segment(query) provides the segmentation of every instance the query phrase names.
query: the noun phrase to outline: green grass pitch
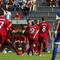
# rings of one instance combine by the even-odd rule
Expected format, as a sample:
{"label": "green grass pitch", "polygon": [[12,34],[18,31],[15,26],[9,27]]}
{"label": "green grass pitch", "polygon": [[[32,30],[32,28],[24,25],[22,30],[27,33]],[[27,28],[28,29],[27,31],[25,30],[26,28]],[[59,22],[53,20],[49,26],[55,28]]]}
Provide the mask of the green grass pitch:
{"label": "green grass pitch", "polygon": [[[22,56],[18,55],[20,56],[16,55],[16,53],[9,53],[5,54],[0,52],[0,60],[51,60],[51,58],[52,54],[50,53],[42,53],[42,56],[28,56],[26,53]],[[58,53],[56,57],[56,60],[60,60],[60,53]]]}

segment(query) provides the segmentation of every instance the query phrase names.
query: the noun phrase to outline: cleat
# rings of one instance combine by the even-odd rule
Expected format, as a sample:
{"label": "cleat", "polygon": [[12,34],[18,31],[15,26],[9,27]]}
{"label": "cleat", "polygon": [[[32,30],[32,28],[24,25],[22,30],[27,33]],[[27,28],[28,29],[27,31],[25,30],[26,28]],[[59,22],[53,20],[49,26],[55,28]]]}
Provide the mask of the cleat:
{"label": "cleat", "polygon": [[37,55],[40,56],[42,55]]}

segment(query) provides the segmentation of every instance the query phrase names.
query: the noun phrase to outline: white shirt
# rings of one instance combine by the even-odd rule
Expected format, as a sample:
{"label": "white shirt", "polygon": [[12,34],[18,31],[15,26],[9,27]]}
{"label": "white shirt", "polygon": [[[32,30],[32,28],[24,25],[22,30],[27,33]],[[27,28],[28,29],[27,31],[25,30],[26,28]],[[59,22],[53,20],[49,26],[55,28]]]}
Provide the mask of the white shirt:
{"label": "white shirt", "polygon": [[9,12],[5,13],[6,19],[10,20],[11,18],[11,12],[7,11]]}

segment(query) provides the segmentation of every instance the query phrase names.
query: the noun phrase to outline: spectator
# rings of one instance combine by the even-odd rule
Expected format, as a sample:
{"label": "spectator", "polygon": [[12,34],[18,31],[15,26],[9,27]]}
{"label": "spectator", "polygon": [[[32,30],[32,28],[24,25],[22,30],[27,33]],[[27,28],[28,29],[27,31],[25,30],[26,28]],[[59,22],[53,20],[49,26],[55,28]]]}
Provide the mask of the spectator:
{"label": "spectator", "polygon": [[32,0],[28,0],[28,3],[30,7],[30,11],[32,11],[32,10],[33,2],[32,4],[33,1]]}
{"label": "spectator", "polygon": [[1,3],[2,0],[0,0]]}
{"label": "spectator", "polygon": [[25,6],[23,10],[24,15],[27,16],[29,14],[30,8],[29,2],[27,1]]}
{"label": "spectator", "polygon": [[7,8],[6,11],[5,15],[6,19],[11,20],[11,13],[10,10],[9,12]]}
{"label": "spectator", "polygon": [[4,17],[5,18],[6,11],[2,8],[2,9],[4,12],[3,18]]}
{"label": "spectator", "polygon": [[0,8],[2,8],[2,1],[0,0]]}
{"label": "spectator", "polygon": [[15,0],[8,0],[8,5],[13,5],[14,1]]}
{"label": "spectator", "polygon": [[51,0],[46,0],[46,1],[48,5],[49,7],[50,5]]}
{"label": "spectator", "polygon": [[33,11],[36,11],[36,0],[33,0]]}
{"label": "spectator", "polygon": [[47,0],[45,1],[50,4],[49,5],[51,8],[52,6],[55,7],[56,5],[56,0]]}
{"label": "spectator", "polygon": [[9,0],[3,0],[3,4],[6,4],[8,1]]}
{"label": "spectator", "polygon": [[58,2],[59,8],[60,6],[60,0]]}
{"label": "spectator", "polygon": [[20,0],[14,0],[14,2],[16,5],[19,1]]}
{"label": "spectator", "polygon": [[24,0],[22,1],[26,3],[26,0]]}
{"label": "spectator", "polygon": [[16,19],[17,21],[17,25],[20,19],[20,16],[18,12],[16,11],[15,21]]}
{"label": "spectator", "polygon": [[51,0],[50,5],[50,7],[56,7],[56,0]]}

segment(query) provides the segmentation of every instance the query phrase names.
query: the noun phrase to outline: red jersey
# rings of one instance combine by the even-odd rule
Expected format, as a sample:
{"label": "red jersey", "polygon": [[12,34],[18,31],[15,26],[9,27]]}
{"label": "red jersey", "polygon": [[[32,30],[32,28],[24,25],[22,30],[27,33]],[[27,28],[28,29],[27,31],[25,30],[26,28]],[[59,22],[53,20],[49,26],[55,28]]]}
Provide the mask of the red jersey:
{"label": "red jersey", "polygon": [[36,24],[34,25],[33,26],[35,30],[34,33],[35,36],[36,31],[40,29],[39,28],[37,24]]}
{"label": "red jersey", "polygon": [[19,14],[15,16],[16,20],[19,20],[20,19],[20,15]]}
{"label": "red jersey", "polygon": [[27,30],[28,30],[29,36],[30,38],[34,38],[33,37],[38,29],[38,26],[36,25],[31,26],[33,25],[29,26]]}
{"label": "red jersey", "polygon": [[12,31],[13,31],[10,27],[9,30],[7,32],[7,38],[12,39],[13,36]]}
{"label": "red jersey", "polygon": [[26,37],[28,37],[29,34],[28,29],[29,31],[29,26],[32,26],[28,24],[27,25],[26,27],[25,25],[25,29],[24,27]]}
{"label": "red jersey", "polygon": [[39,26],[40,34],[40,35],[44,36],[48,35],[48,31],[50,28],[48,23],[46,22],[40,22]]}
{"label": "red jersey", "polygon": [[8,20],[2,17],[0,17],[0,35],[5,36],[6,36],[6,29],[7,29],[9,25]]}

